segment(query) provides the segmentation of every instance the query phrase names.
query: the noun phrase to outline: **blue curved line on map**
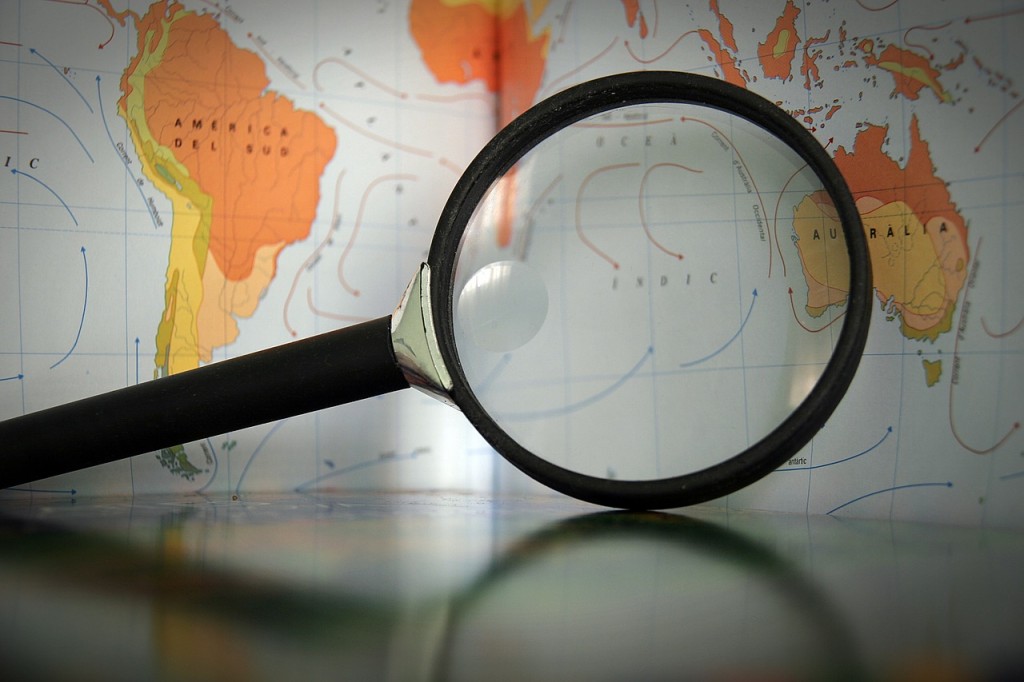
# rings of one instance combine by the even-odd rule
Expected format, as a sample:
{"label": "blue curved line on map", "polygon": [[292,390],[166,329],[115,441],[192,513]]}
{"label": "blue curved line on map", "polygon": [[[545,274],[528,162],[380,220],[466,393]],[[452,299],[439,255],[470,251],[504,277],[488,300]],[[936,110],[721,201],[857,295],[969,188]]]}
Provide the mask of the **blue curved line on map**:
{"label": "blue curved line on map", "polygon": [[153,215],[138,180],[117,148],[105,116],[102,93],[100,87],[101,79],[98,74],[96,78],[97,92],[100,110],[100,116],[109,141],[115,152],[121,160],[133,184],[137,190],[155,229],[158,229],[156,219]]}
{"label": "blue curved line on map", "polygon": [[0,377],[0,382],[15,380],[20,380],[24,378],[24,374],[20,373],[12,376],[4,377]]}
{"label": "blue curved line on map", "polygon": [[505,353],[479,385],[473,389],[478,393],[482,393],[489,389],[491,385],[504,370],[511,360],[511,353]]}
{"label": "blue curved line on map", "polygon": [[81,251],[83,262],[85,283],[84,284],[84,297],[80,323],[73,343],[71,347],[63,357],[50,366],[51,371],[66,360],[73,352],[78,345],[84,324],[88,304],[89,282],[88,265],[85,246],[81,246]]}
{"label": "blue curved line on map", "polygon": [[425,454],[424,449],[418,449],[406,454],[374,459],[356,463],[334,470],[303,483],[294,488],[294,492],[303,492],[317,485],[325,480],[345,475],[360,470],[387,464],[414,460]]}
{"label": "blue curved line on map", "polygon": [[1024,478],[1024,470],[1008,474],[1002,475],[999,478],[999,480],[1011,480],[1019,478]]}
{"label": "blue curved line on map", "polygon": [[805,471],[819,469],[843,463],[870,453],[882,445],[882,443],[893,433],[893,427],[889,426],[880,440],[865,450],[853,455],[834,461],[815,465],[800,467],[789,467],[776,469],[776,472]]}
{"label": "blue curved line on map", "polygon": [[723,345],[711,353],[698,359],[682,363],[678,366],[681,368],[688,368],[705,362],[713,358],[727,349],[741,334],[746,325],[749,320],[758,296],[758,292],[755,288],[752,293],[752,299],[746,315],[738,329]]}
{"label": "blue curved line on map", "polygon": [[556,408],[516,413],[507,413],[500,415],[505,419],[521,421],[567,415],[589,406],[607,397],[613,393],[639,372],[654,354],[654,347],[648,347],[640,360],[621,377],[609,386],[590,396],[580,401]]}
{"label": "blue curved line on map", "polygon": [[29,51],[43,60],[75,91],[89,110],[90,113],[94,113],[92,106],[78,89],[67,77],[59,67],[34,48],[30,48]]}
{"label": "blue curved line on map", "polygon": [[197,488],[196,493],[202,493],[211,485],[216,478],[219,468],[219,458],[217,457],[216,450],[210,438],[205,438],[206,442],[210,449],[211,455],[213,457],[214,465],[213,471],[206,483],[198,489]]}
{"label": "blue curved line on map", "polygon": [[52,116],[64,125],[79,144],[91,162],[95,161],[84,144],[77,134],[64,119],[48,109],[29,101],[22,99],[5,95],[0,95],[0,99],[18,102],[30,106],[34,107]]}
{"label": "blue curved line on map", "polygon": [[826,514],[830,515],[837,511],[864,499],[877,495],[904,489],[928,487],[939,487],[952,488],[954,484],[950,481],[945,482],[923,483],[908,484],[896,486],[877,491],[860,496],[849,501],[830,510]]}
{"label": "blue curved line on map", "polygon": [[264,446],[277,431],[289,419],[283,419],[274,425],[266,435],[261,440],[250,456],[243,468],[235,488],[235,493],[239,494],[243,482],[251,465]]}
{"label": "blue curved line on map", "polygon": [[23,171],[20,171],[16,168],[11,168],[11,174],[18,175],[31,179],[49,191],[64,207],[77,227],[79,223],[67,203],[49,186],[37,177]]}

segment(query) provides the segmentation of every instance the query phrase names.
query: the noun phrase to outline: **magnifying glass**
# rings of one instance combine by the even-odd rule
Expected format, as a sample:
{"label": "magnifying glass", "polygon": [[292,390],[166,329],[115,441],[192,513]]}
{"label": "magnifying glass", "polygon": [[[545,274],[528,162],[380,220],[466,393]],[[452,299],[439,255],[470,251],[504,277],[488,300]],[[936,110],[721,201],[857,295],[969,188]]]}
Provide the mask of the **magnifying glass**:
{"label": "magnifying glass", "polygon": [[1,422],[0,487],[6,487],[153,450],[413,386],[459,408],[489,444],[519,469],[555,490],[593,503],[622,508],[669,508],[703,502],[735,491],[766,475],[801,449],[829,418],[855,374],[866,341],[871,301],[870,265],[858,211],[840,173],[818,142],[791,116],[758,95],[714,79],[676,72],[639,72],[605,77],[565,90],[525,112],[488,143],[465,171],[444,208],[427,257],[391,316]]}

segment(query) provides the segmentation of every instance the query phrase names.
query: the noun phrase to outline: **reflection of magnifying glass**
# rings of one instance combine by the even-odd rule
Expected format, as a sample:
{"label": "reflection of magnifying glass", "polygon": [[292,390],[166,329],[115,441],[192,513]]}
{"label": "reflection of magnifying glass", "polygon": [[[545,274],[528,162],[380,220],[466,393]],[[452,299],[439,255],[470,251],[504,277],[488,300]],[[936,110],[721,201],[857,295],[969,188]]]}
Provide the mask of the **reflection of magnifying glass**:
{"label": "reflection of magnifying glass", "polygon": [[[503,508],[497,518],[465,507],[439,519],[398,503],[392,515],[339,513],[307,505],[244,507],[227,517],[218,505],[121,503],[80,504],[72,515],[51,507],[5,507],[0,515],[0,596],[20,600],[24,614],[0,641],[4,670],[32,672],[15,678],[67,679],[87,670],[96,678],[118,677],[137,669],[146,677],[209,676],[277,679],[284,670],[302,678],[407,680],[516,679],[869,680],[851,616],[837,608],[834,581],[819,582],[767,546],[723,525],[662,513],[608,512],[557,520],[535,530],[536,512]],[[470,545],[453,558],[449,542],[433,543],[455,532]],[[450,571],[452,561],[473,567],[490,556],[486,570]],[[412,574],[380,569],[384,565],[418,567]],[[54,658],[52,642],[76,642]],[[131,517],[130,535],[114,527]],[[887,631],[868,626],[867,633],[885,639]],[[445,573],[440,581],[431,580],[432,567]],[[334,538],[333,549],[324,552],[323,539]],[[373,536],[372,548],[357,540]]]}
{"label": "reflection of magnifying glass", "polygon": [[870,308],[870,270],[859,215],[837,169],[813,137],[787,114],[758,96],[715,80],[681,73],[651,72],[610,76],[569,89],[539,104],[500,132],[467,169],[444,209],[428,256],[394,315],[0,423],[4,487],[414,385],[456,405],[495,449],[536,480],[581,499],[613,506],[655,508],[691,504],[727,494],[769,473],[803,446],[824,423],[852,381],[865,342]]}
{"label": "reflection of magnifying glass", "polygon": [[851,630],[825,593],[801,571],[764,546],[717,524],[661,513],[605,512],[574,518],[544,528],[505,551],[491,570],[453,599],[434,659],[432,679],[547,679],[809,679],[859,680],[868,678]]}

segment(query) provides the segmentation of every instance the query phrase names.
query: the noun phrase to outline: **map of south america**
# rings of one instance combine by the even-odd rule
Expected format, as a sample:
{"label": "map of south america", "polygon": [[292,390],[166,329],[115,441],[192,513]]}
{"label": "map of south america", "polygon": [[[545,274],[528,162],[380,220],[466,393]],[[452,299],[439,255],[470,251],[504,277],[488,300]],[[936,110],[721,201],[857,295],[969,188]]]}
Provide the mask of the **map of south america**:
{"label": "map of south america", "polygon": [[[172,239],[166,274],[164,311],[156,332],[155,375],[162,376],[189,369],[211,360],[214,349],[232,343],[238,335],[237,318],[251,316],[276,271],[277,256],[285,246],[308,237],[320,198],[319,179],[338,144],[334,132],[313,113],[298,110],[290,100],[270,90],[265,66],[257,54],[237,47],[212,16],[186,11],[182,5],[163,1],[152,4],[145,16],[135,17],[139,49],[122,76],[119,112],[126,122],[146,175],[171,201],[173,209]],[[114,16],[123,22],[127,13]]]}

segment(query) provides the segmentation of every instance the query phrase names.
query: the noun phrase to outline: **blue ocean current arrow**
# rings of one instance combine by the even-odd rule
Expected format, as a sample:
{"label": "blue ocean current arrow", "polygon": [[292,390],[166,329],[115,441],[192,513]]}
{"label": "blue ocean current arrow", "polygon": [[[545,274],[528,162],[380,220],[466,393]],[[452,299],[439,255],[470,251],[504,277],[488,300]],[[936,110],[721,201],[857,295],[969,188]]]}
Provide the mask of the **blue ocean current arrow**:
{"label": "blue ocean current arrow", "polygon": [[688,368],[705,362],[713,358],[727,349],[741,334],[746,325],[749,320],[758,296],[758,292],[755,288],[752,293],[752,299],[745,317],[736,332],[721,346],[711,353],[700,358],[679,364],[679,368]]}
{"label": "blue ocean current arrow", "polygon": [[34,48],[30,48],[30,52],[45,61],[57,74],[61,76],[64,80],[78,95],[89,110],[90,113],[95,113],[92,107],[81,92],[63,72],[59,67]]}
{"label": "blue ocean current arrow", "polygon": [[776,472],[803,471],[813,470],[836,465],[865,455],[877,449],[889,436],[893,431],[893,427],[889,426],[883,436],[873,445],[862,451],[838,460],[819,464],[799,467],[789,467],[776,469]]}
{"label": "blue ocean current arrow", "polygon": [[826,514],[830,515],[839,510],[845,507],[867,498],[888,492],[892,492],[905,489],[927,487],[941,487],[952,488],[954,484],[950,481],[945,482],[935,482],[907,484],[890,487],[863,495],[853,499],[830,510]]}
{"label": "blue ocean current arrow", "polygon": [[0,99],[5,100],[13,101],[33,107],[42,111],[57,119],[62,124],[63,124],[80,145],[91,163],[95,161],[84,144],[77,134],[65,120],[50,110],[27,100],[22,99],[5,95],[0,95]]}
{"label": "blue ocean current arrow", "polygon": [[96,79],[97,93],[99,101],[100,115],[109,141],[112,147],[124,164],[126,171],[131,179],[133,184],[139,193],[144,206],[152,221],[154,228],[159,228],[156,219],[153,215],[139,181],[131,170],[118,150],[106,119],[103,104],[103,98],[100,85],[101,83],[101,77],[97,74]]}
{"label": "blue ocean current arrow", "polygon": [[77,227],[78,223],[77,219],[66,202],[61,198],[59,194],[48,185],[38,178],[31,174],[20,171],[16,168],[12,168],[11,173],[17,176],[18,175],[28,178],[34,181],[50,192],[61,204],[66,210]]}
{"label": "blue ocean current arrow", "polygon": [[62,363],[73,353],[79,342],[84,324],[88,303],[89,281],[88,265],[85,246],[82,246],[80,251],[82,256],[84,272],[84,292],[82,312],[78,329],[73,343],[67,353],[49,368],[53,369]]}

